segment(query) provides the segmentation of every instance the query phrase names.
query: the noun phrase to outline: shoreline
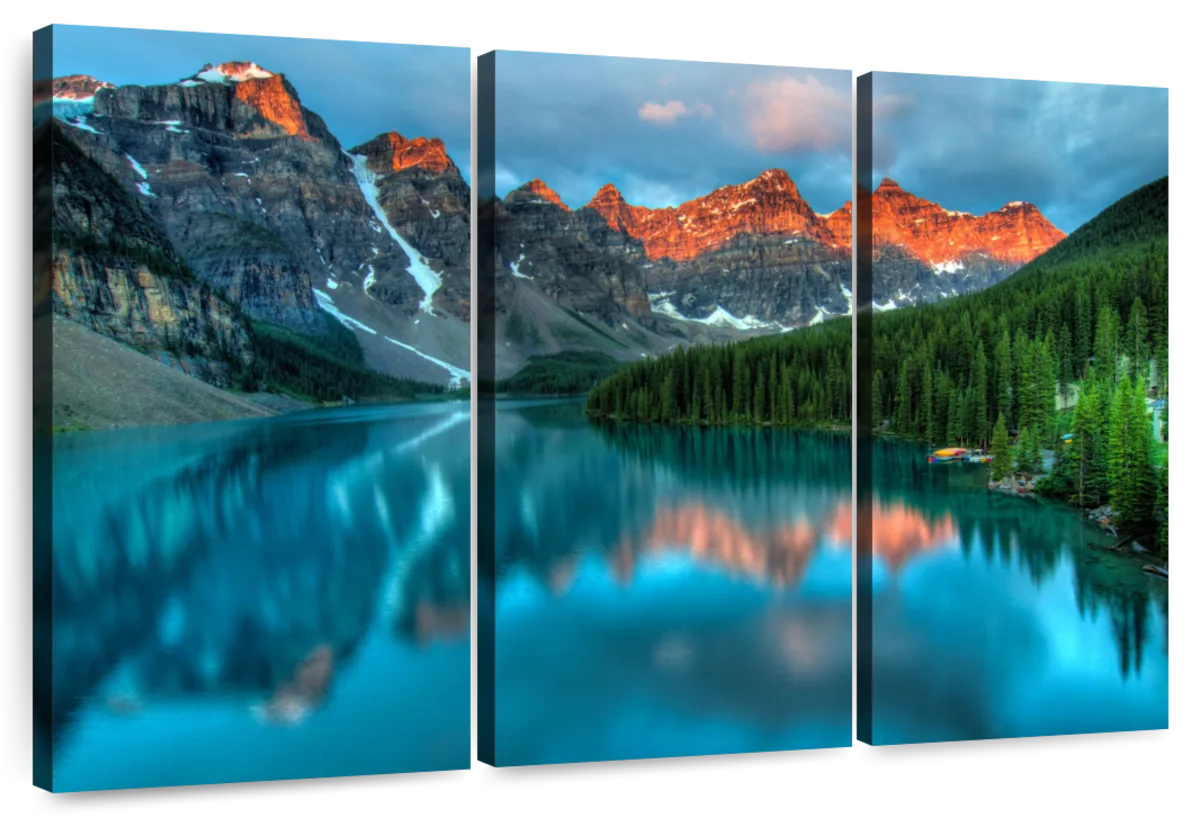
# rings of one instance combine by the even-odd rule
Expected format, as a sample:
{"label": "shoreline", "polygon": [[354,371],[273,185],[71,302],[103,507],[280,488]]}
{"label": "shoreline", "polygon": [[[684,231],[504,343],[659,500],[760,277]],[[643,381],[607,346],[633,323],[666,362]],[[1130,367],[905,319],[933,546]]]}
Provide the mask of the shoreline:
{"label": "shoreline", "polygon": [[262,413],[237,417],[226,417],[216,416],[182,420],[148,421],[141,419],[124,419],[98,426],[78,425],[65,426],[56,424],[49,429],[52,437],[73,436],[90,433],[140,429],[160,429],[232,422],[266,420],[308,412],[317,412],[358,407],[362,408],[396,406],[429,405],[443,403],[469,402],[469,397],[444,397],[434,396],[395,400],[363,400],[352,403],[307,403],[291,396],[274,393],[260,393],[253,396],[246,394],[229,392],[260,409]]}
{"label": "shoreline", "polygon": [[1141,567],[1143,571],[1163,579],[1168,580],[1168,559],[1161,557],[1153,550],[1141,544],[1139,540],[1151,535],[1145,533],[1122,535],[1113,523],[1111,507],[1107,504],[1091,509],[1080,507],[1061,499],[1045,497],[1037,493],[1036,485],[1047,474],[1039,474],[1026,478],[1021,478],[1019,482],[1015,475],[1002,481],[987,480],[987,490],[1014,497],[1036,500],[1075,511],[1086,518],[1086,523],[1115,539],[1110,545],[1089,544],[1090,548],[1123,557],[1149,561]]}

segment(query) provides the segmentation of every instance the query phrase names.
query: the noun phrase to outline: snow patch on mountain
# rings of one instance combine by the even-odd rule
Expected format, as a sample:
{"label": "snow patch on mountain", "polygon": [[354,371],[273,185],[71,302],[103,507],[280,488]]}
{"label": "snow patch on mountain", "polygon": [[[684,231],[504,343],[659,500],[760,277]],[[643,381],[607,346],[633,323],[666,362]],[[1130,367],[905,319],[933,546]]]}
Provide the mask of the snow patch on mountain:
{"label": "snow patch on mountain", "polygon": [[933,272],[937,275],[960,272],[965,268],[961,261],[951,260],[952,261],[937,262],[932,265]]}
{"label": "snow patch on mountain", "polygon": [[519,256],[518,260],[509,264],[511,272],[517,277],[529,280],[533,280],[533,276],[519,272],[519,267],[521,263],[525,259],[525,255],[523,253]]}
{"label": "snow patch on mountain", "polygon": [[367,156],[352,154],[342,151],[352,162],[352,172],[368,205],[372,208],[378,220],[397,244],[401,247],[410,260],[408,271],[426,295],[420,304],[420,309],[433,315],[433,295],[441,286],[441,275],[430,268],[421,255],[392,227],[378,198],[379,193],[376,181],[376,174],[367,167]]}
{"label": "snow patch on mountain", "polygon": [[464,383],[470,383],[470,373],[453,365],[429,355],[410,345],[396,340],[385,335],[384,339],[413,353],[447,370],[450,375],[449,386],[454,389]]}
{"label": "snow patch on mountain", "polygon": [[778,331],[784,328],[777,322],[767,322],[750,315],[739,318],[734,316],[719,305],[706,318],[694,318],[683,315],[668,298],[674,293],[649,293],[652,312],[658,313],[679,320],[705,324],[709,326],[728,326],[741,331],[768,329]]}

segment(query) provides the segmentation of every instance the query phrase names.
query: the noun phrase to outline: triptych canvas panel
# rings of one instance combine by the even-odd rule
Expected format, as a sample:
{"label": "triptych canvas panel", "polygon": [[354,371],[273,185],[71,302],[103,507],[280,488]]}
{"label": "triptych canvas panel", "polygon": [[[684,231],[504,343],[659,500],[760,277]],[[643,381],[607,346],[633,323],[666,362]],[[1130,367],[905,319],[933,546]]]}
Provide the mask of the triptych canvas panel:
{"label": "triptych canvas panel", "polygon": [[[883,745],[1167,727],[1167,90],[769,66],[498,51],[479,57],[474,113],[468,49],[59,26],[35,34],[34,144],[35,784],[64,791],[468,768],[471,754],[470,651],[478,651],[478,758],[502,766],[840,747],[859,741]],[[477,645],[471,645],[471,491],[477,491]],[[471,383],[477,392],[477,482],[471,483]]]}

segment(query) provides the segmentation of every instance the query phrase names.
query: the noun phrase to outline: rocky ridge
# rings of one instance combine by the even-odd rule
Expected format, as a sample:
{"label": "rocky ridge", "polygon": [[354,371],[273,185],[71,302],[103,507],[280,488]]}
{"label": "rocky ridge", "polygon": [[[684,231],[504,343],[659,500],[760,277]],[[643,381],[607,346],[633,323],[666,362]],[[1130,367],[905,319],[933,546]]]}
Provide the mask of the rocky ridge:
{"label": "rocky ridge", "polygon": [[[726,186],[676,207],[650,208],[630,204],[613,184],[605,184],[585,206],[572,211],[548,184],[537,178],[509,192],[497,207],[497,299],[508,347],[516,345],[532,353],[561,348],[595,348],[595,338],[547,341],[545,321],[539,326],[523,293],[531,291],[574,316],[583,316],[617,335],[617,357],[643,354],[665,344],[710,340],[713,328],[738,334],[774,332],[815,323],[851,312],[853,209],[850,201],[828,214],[816,214],[784,170],[771,169],[744,183]],[[1064,236],[1032,204],[1016,201],[982,217],[948,210],[904,191],[889,178],[874,192],[874,296],[876,309],[885,310],[976,290],[994,284],[1057,243]]]}

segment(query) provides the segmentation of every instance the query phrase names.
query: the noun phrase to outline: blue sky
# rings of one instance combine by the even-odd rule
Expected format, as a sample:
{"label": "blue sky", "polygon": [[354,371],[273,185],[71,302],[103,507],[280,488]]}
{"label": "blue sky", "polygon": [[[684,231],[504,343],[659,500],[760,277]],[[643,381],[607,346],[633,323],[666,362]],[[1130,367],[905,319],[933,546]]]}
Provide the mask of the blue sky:
{"label": "blue sky", "polygon": [[496,141],[497,191],[501,196],[529,179],[540,178],[558,192],[570,207],[582,207],[604,183],[614,183],[631,204],[655,207],[676,205],[725,185],[747,181],[769,168],[782,168],[792,176],[800,192],[818,212],[832,211],[851,198],[851,76],[850,71],[548,54],[503,51],[497,54]]}
{"label": "blue sky", "polygon": [[131,29],[56,25],[54,29],[54,76],[83,73],[111,83],[148,85],[174,82],[197,72],[205,63],[251,60],[274,72],[285,74],[298,92],[303,105],[321,116],[346,149],[393,129],[407,137],[442,137],[449,153],[466,178],[470,170],[470,51],[460,48]]}
{"label": "blue sky", "polygon": [[1122,196],[1168,173],[1167,89],[875,72],[873,83],[874,131],[874,184],[888,175],[908,191],[953,210],[982,214],[1015,200],[1032,202],[1058,227],[1069,233]]}

